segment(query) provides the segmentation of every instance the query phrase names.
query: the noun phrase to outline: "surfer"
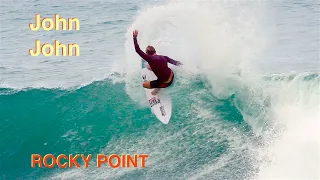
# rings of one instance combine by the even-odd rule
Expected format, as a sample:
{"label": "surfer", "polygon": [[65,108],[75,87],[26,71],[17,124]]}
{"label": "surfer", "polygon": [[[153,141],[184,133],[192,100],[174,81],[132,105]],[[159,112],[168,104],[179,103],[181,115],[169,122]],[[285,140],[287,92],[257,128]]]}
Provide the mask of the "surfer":
{"label": "surfer", "polygon": [[156,49],[152,46],[148,46],[146,49],[146,53],[143,52],[140,48],[137,41],[138,31],[136,30],[134,31],[133,32],[133,39],[136,52],[141,56],[141,58],[148,62],[149,66],[148,69],[152,70],[157,77],[159,79],[152,81],[146,81],[143,83],[143,87],[146,88],[151,89],[155,89],[152,91],[152,95],[156,95],[159,92],[160,88],[165,88],[169,87],[172,83],[174,78],[174,74],[172,70],[169,68],[167,63],[170,63],[175,65],[178,66],[182,65],[182,63],[178,61],[172,59],[166,56],[158,55],[156,53]]}

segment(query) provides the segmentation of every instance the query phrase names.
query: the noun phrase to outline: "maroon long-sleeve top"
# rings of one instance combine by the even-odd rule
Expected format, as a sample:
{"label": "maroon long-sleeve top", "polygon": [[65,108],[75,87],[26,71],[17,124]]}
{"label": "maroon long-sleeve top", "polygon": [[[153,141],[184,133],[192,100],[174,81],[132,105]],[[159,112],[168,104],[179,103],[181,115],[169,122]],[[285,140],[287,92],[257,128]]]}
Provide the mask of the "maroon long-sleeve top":
{"label": "maroon long-sleeve top", "polygon": [[158,55],[149,55],[143,52],[140,48],[138,44],[137,39],[135,36],[133,39],[136,52],[145,60],[148,62],[152,70],[158,78],[160,80],[164,82],[168,80],[170,77],[171,73],[171,69],[169,68],[167,63],[171,63],[172,64],[177,65],[177,61],[174,60],[166,56]]}

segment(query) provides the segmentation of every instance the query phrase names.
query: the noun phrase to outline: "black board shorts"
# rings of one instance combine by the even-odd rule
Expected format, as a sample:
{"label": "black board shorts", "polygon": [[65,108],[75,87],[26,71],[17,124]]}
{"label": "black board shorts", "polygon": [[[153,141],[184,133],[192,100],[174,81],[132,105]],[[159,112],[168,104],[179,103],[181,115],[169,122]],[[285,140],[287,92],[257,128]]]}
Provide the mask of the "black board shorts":
{"label": "black board shorts", "polygon": [[151,89],[152,88],[165,88],[169,87],[172,83],[174,79],[174,73],[172,72],[173,73],[172,78],[170,82],[166,83],[163,82],[158,79],[150,82]]}

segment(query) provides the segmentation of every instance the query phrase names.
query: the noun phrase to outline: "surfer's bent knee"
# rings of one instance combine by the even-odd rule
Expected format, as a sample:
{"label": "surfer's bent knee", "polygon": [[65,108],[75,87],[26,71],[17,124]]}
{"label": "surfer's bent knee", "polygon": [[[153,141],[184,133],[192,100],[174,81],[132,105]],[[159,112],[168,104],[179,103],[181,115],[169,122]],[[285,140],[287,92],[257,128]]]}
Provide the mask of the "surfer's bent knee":
{"label": "surfer's bent knee", "polygon": [[150,81],[147,81],[143,82],[143,87],[146,88],[150,89],[151,88],[150,83]]}

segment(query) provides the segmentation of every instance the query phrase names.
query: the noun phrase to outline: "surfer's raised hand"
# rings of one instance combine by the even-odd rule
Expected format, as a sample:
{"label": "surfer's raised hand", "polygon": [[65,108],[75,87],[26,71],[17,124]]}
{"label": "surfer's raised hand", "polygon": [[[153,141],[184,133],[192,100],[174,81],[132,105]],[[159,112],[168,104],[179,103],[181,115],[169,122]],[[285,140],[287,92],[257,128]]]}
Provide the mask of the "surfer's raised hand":
{"label": "surfer's raised hand", "polygon": [[133,36],[135,39],[138,35],[138,32],[139,31],[135,30],[133,32]]}

